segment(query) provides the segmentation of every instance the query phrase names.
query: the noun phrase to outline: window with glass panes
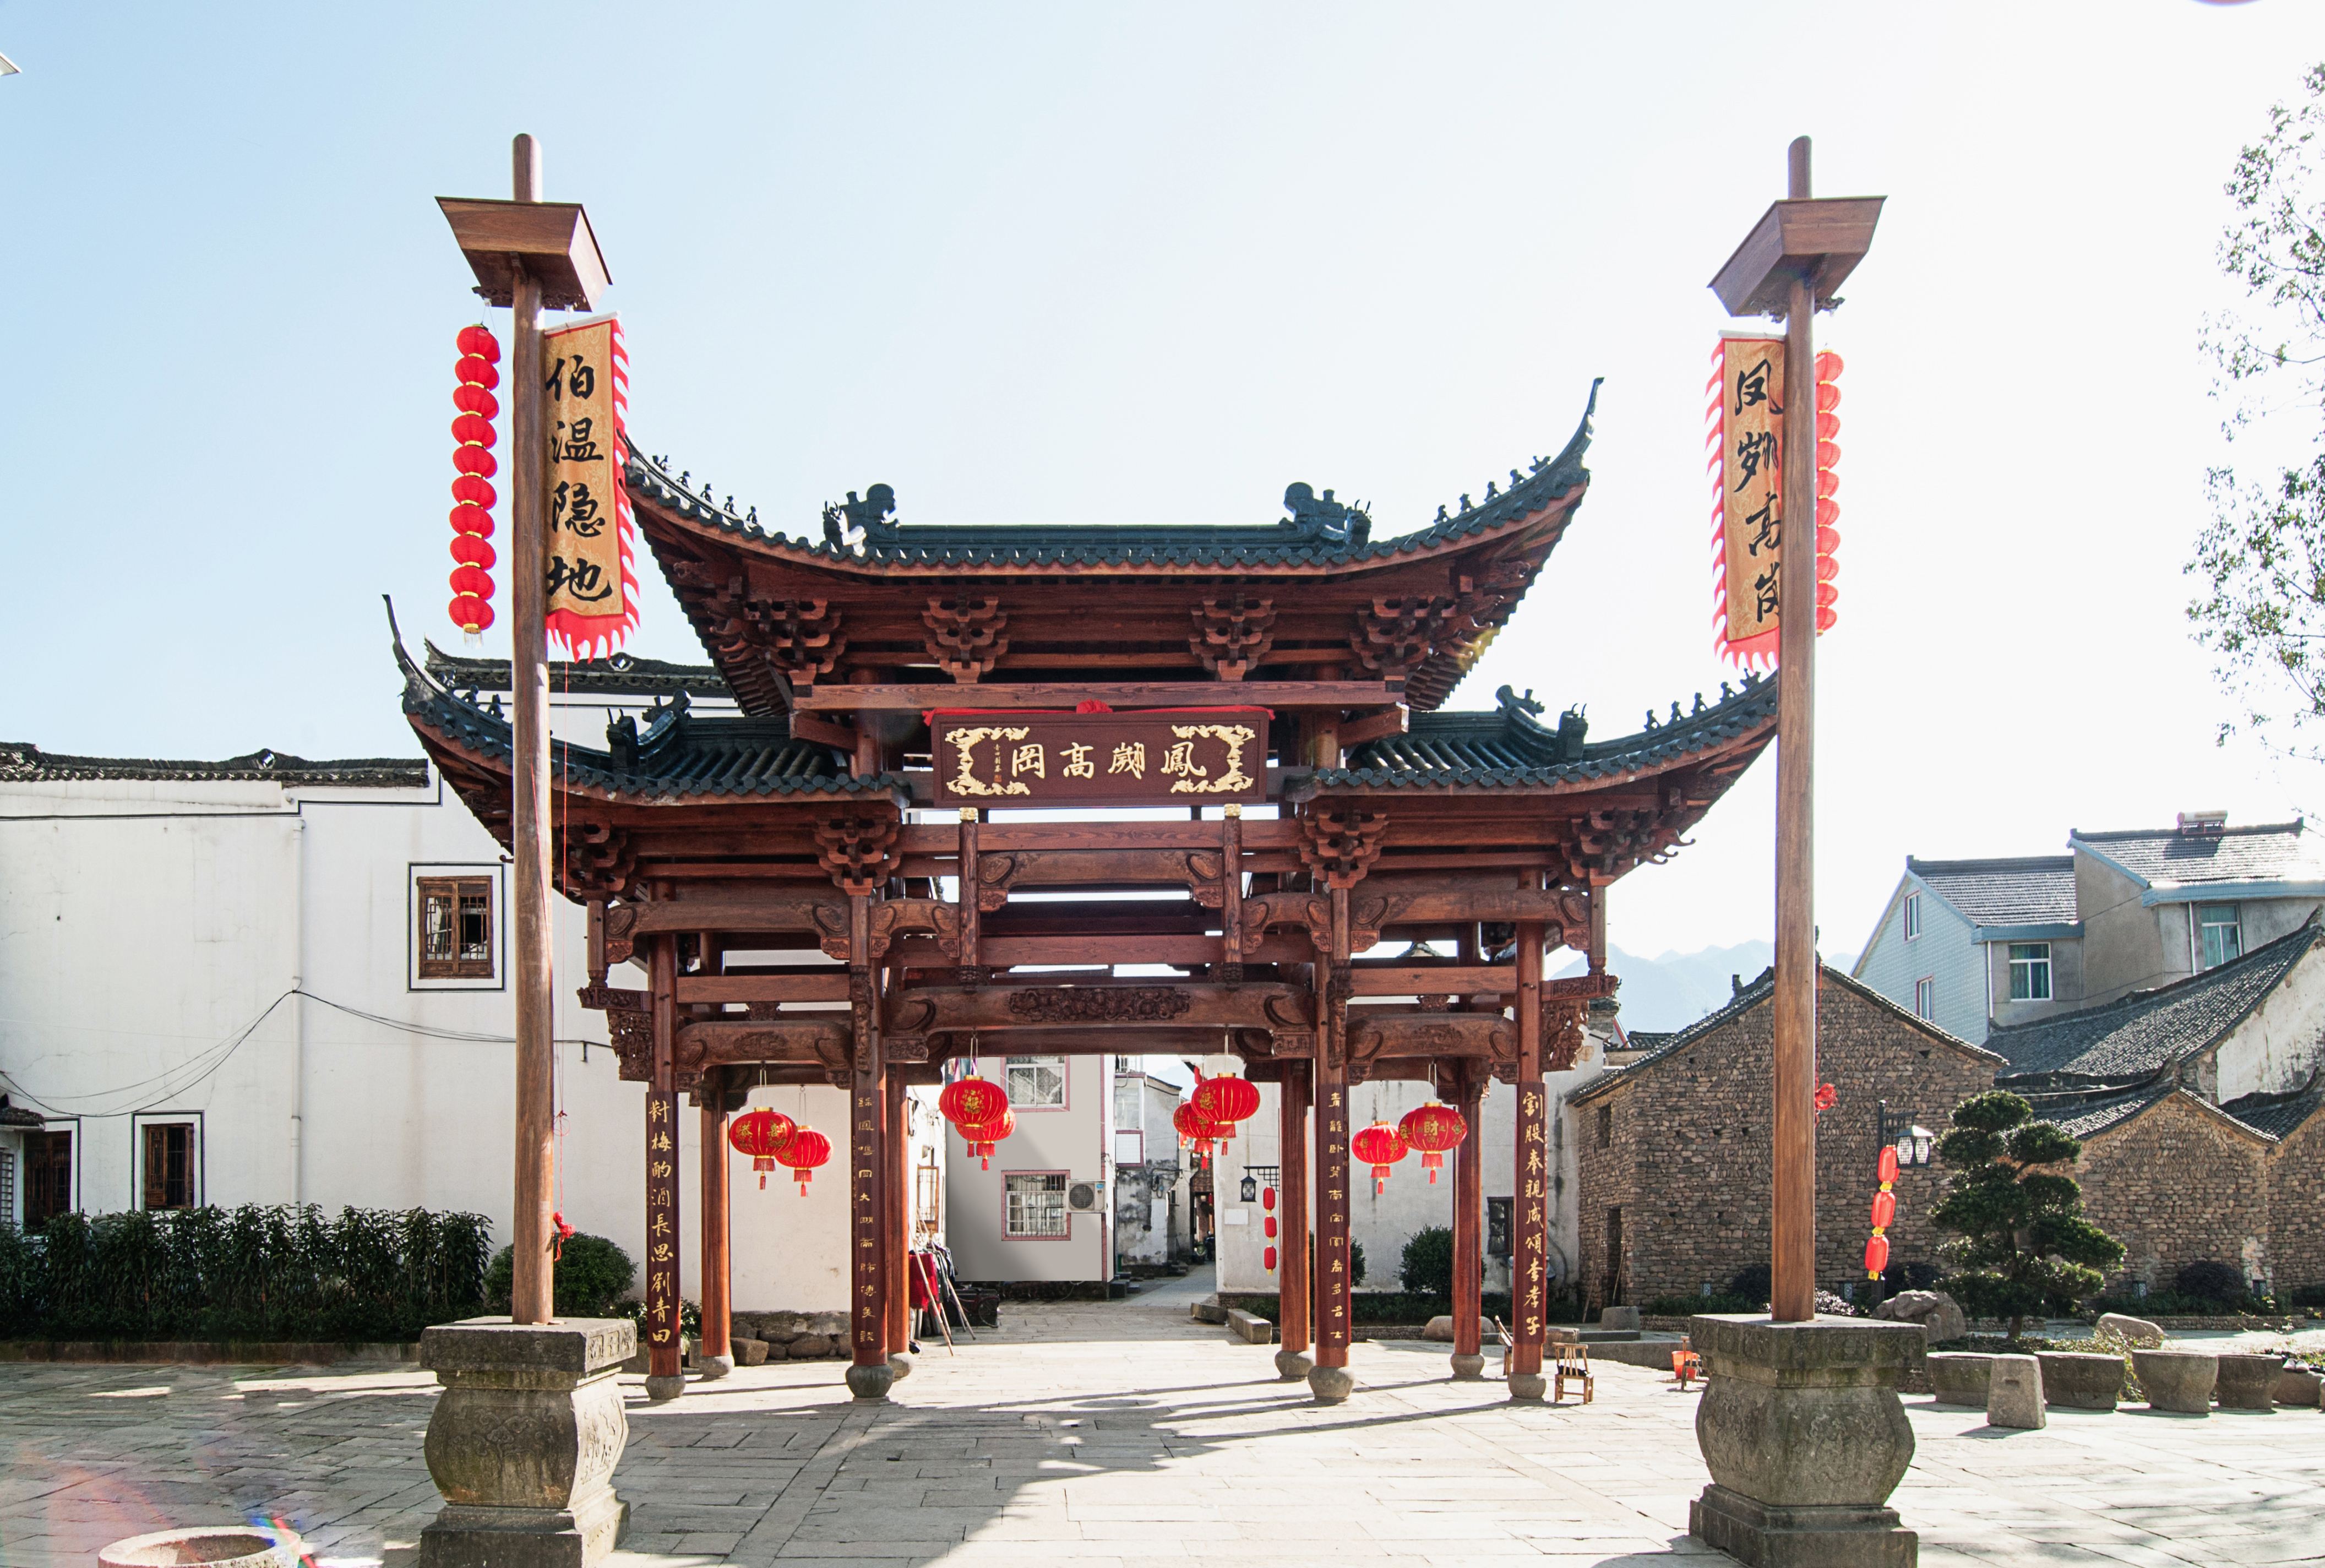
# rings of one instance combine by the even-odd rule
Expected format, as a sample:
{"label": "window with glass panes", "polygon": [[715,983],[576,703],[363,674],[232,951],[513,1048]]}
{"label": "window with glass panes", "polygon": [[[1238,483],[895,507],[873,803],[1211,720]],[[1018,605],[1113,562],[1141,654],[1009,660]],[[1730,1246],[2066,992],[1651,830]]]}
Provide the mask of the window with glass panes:
{"label": "window with glass panes", "polygon": [[1007,1057],[1005,1064],[1005,1083],[1008,1102],[1014,1109],[1062,1109],[1067,1103],[1067,1059],[1061,1056]]}
{"label": "window with glass panes", "polygon": [[2239,957],[2242,951],[2239,905],[2233,904],[2199,905],[2197,914],[2201,967],[2208,970]]}
{"label": "window with glass panes", "polygon": [[1922,930],[1920,894],[1916,892],[1908,894],[1904,902],[1904,935],[1908,942],[1918,938]]}
{"label": "window with glass panes", "polygon": [[495,975],[493,944],[492,879],[488,877],[423,877],[417,879],[418,973],[421,979],[493,979]]}
{"label": "window with glass panes", "polygon": [[1061,1239],[1068,1236],[1069,1218],[1066,1195],[1069,1176],[1064,1173],[1008,1174],[1004,1177],[1006,1206],[1005,1235],[1017,1239]]}
{"label": "window with glass panes", "polygon": [[2052,988],[2051,949],[2048,942],[2008,944],[2009,998],[2015,1001],[2052,999]]}
{"label": "window with glass panes", "polygon": [[1934,1020],[1934,978],[1924,978],[1915,981],[1914,997],[1914,1010],[1917,1016],[1925,1020]]}

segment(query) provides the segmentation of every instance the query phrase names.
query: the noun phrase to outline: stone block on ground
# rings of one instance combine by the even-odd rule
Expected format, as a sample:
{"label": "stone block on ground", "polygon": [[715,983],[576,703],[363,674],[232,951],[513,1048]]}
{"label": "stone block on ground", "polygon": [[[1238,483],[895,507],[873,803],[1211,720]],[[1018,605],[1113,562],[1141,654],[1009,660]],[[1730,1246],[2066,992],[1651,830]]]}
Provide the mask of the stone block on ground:
{"label": "stone block on ground", "polygon": [[1987,1354],[1970,1352],[1938,1352],[1927,1354],[1924,1364],[1935,1399],[1939,1404],[1984,1407],[1987,1401],[1987,1384],[1993,1358]]}
{"label": "stone block on ground", "polygon": [[1231,1333],[1247,1343],[1267,1345],[1275,1341],[1276,1325],[1255,1313],[1237,1308],[1227,1313],[1227,1326]]}
{"label": "stone block on ground", "polygon": [[2276,1403],[2281,1406],[2315,1407],[2320,1406],[2320,1390],[2325,1390],[2325,1376],[2306,1368],[2287,1365],[2279,1375],[2275,1393]]}
{"label": "stone block on ground", "polygon": [[1873,1314],[1878,1319],[1915,1323],[1922,1328],[1926,1343],[1931,1345],[1951,1341],[1968,1334],[1968,1321],[1960,1307],[1946,1293],[1931,1291],[1904,1291],[1882,1302]]}
{"label": "stone block on ground", "polygon": [[770,1362],[785,1360],[791,1358],[789,1341],[771,1341],[763,1340],[758,1341],[764,1348],[763,1360]]}
{"label": "stone block on ground", "polygon": [[1637,1331],[1640,1328],[1640,1309],[1635,1306],[1609,1306],[1602,1308],[1598,1326],[1602,1330]]}
{"label": "stone block on ground", "polygon": [[2046,1403],[2066,1407],[2112,1411],[2117,1408],[2123,1387],[2125,1367],[2120,1356],[2096,1353],[2044,1351],[2037,1353]]}
{"label": "stone block on ground", "polygon": [[739,1312],[730,1314],[733,1333],[774,1342],[787,1342],[802,1335],[843,1336],[847,1331],[846,1316],[843,1313],[827,1312],[768,1311],[764,1312]]}
{"label": "stone block on ground", "polygon": [[2115,1334],[2135,1349],[2161,1349],[2165,1342],[2162,1327],[2151,1322],[2119,1313],[2106,1313],[2098,1318],[2095,1326],[2097,1331]]}
{"label": "stone block on ground", "polygon": [[[1430,1319],[1423,1328],[1423,1339],[1434,1341],[1451,1342],[1455,1337],[1455,1323],[1451,1314],[1440,1314]],[[1493,1338],[1495,1331],[1490,1322],[1481,1317],[1479,1321],[1480,1340]]]}
{"label": "stone block on ground", "polygon": [[755,1338],[737,1338],[731,1341],[734,1356],[738,1365],[748,1367],[763,1365],[768,1358],[768,1347],[764,1341]]}
{"label": "stone block on ground", "polygon": [[807,1334],[795,1337],[788,1342],[788,1357],[794,1359],[827,1357],[834,1353],[836,1342],[830,1336],[813,1334]]}
{"label": "stone block on ground", "polygon": [[2283,1355],[2258,1353],[2222,1353],[2218,1356],[2218,1369],[2214,1392],[2220,1408],[2264,1411],[2274,1410],[2276,1383],[2285,1363]]}
{"label": "stone block on ground", "polygon": [[1213,1324],[1224,1324],[1227,1320],[1227,1310],[1215,1300],[1204,1300],[1190,1304],[1190,1319],[1194,1322]]}
{"label": "stone block on ground", "polygon": [[2134,1372],[2153,1409],[2209,1416],[2212,1392],[2218,1378],[2219,1358],[2212,1352],[2187,1350],[2144,1349],[2133,1350]]}
{"label": "stone block on ground", "polygon": [[2047,1424],[2041,1363],[2034,1355],[1996,1354],[1989,1359],[1987,1412],[1989,1426],[2037,1431]]}

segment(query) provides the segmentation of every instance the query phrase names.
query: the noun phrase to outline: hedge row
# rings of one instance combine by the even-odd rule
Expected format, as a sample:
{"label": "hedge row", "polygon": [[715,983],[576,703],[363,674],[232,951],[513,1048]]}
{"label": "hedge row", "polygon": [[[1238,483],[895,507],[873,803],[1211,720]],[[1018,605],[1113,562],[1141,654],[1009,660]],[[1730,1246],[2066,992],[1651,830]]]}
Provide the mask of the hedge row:
{"label": "hedge row", "polygon": [[31,1238],[0,1224],[0,1337],[15,1339],[367,1341],[410,1340],[426,1326],[485,1312],[485,1273],[490,1251],[489,1220],[479,1214],[345,1209],[333,1220],[318,1206],[245,1206],[231,1210],[212,1208],[53,1217]]}

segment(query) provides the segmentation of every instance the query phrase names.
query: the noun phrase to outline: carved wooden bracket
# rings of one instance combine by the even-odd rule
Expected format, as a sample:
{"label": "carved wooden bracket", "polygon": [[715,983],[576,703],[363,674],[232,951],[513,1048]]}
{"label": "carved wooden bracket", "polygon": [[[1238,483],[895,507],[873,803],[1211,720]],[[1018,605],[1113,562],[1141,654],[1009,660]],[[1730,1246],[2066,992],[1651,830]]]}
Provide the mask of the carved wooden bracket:
{"label": "carved wooden bracket", "polygon": [[869,895],[892,876],[901,858],[897,844],[901,824],[893,817],[851,816],[820,819],[815,827],[820,863],[839,888],[851,895]]}
{"label": "carved wooden bracket", "polygon": [[819,945],[827,955],[842,961],[877,963],[885,957],[895,936],[919,932],[935,937],[940,949],[947,957],[959,957],[959,912],[952,903],[924,898],[894,898],[872,903],[867,914],[869,951],[859,960],[848,952],[848,913],[843,906],[820,905],[817,909]]}
{"label": "carved wooden bracket", "polygon": [[649,1010],[649,999],[646,991],[633,988],[616,988],[594,983],[577,988],[579,1006],[587,1010],[645,1012]]}
{"label": "carved wooden bracket", "polygon": [[1545,998],[1542,1005],[1544,1071],[1552,1072],[1570,1070],[1578,1063],[1584,1043],[1589,1002]]}
{"label": "carved wooden bracket", "polygon": [[1386,829],[1385,814],[1351,806],[1345,808],[1317,808],[1299,817],[1302,836],[1300,851],[1302,861],[1331,888],[1351,888],[1363,878],[1382,850]]}
{"label": "carved wooden bracket", "polygon": [[697,590],[690,597],[702,617],[706,640],[722,658],[739,660],[755,654],[794,683],[808,684],[832,669],[847,647],[840,612],[824,599],[756,599],[749,595],[746,580],[737,574],[718,583],[708,569],[693,562],[678,562],[671,572],[675,587]]}
{"label": "carved wooden bracket", "polygon": [[1008,617],[996,598],[947,599],[931,597],[922,617],[927,631],[924,645],[931,658],[957,682],[975,683],[990,672],[1009,646],[1006,635]]}
{"label": "carved wooden bracket", "polygon": [[1256,895],[1245,899],[1241,947],[1246,957],[1259,951],[1270,925],[1298,924],[1305,926],[1317,948],[1329,948],[1330,937],[1330,899],[1320,894],[1294,891]]}
{"label": "carved wooden bracket", "polygon": [[1512,556],[1484,564],[1473,573],[1457,572],[1454,578],[1454,607],[1445,629],[1445,646],[1466,648],[1478,636],[1501,623],[1522,596],[1535,564],[1524,556]]}
{"label": "carved wooden bracket", "polygon": [[1206,598],[1191,612],[1196,629],[1190,637],[1190,647],[1195,657],[1219,681],[1239,682],[1271,652],[1276,616],[1271,598],[1248,598],[1238,592],[1224,598]]}
{"label": "carved wooden bracket", "polygon": [[1403,679],[1441,647],[1450,645],[1458,604],[1450,595],[1376,598],[1369,609],[1358,615],[1357,629],[1350,634],[1350,646],[1364,664],[1386,679]]}
{"label": "carved wooden bracket", "polygon": [[1615,809],[1592,812],[1581,820],[1568,823],[1559,846],[1568,859],[1569,878],[1579,883],[1588,883],[1595,874],[1599,881],[1611,880],[1644,863],[1660,863],[1682,843],[1682,829],[1659,811]]}
{"label": "carved wooden bracket", "polygon": [[877,1022],[873,982],[868,968],[852,967],[849,972],[850,1007],[856,1072],[867,1074],[875,1069],[878,1046]]}
{"label": "carved wooden bracket", "polygon": [[1207,909],[1217,910],[1223,908],[1224,895],[1225,855],[1220,851],[1197,850],[1185,855],[1185,879],[1191,897],[1196,904]]}
{"label": "carved wooden bracket", "polygon": [[1005,907],[1011,889],[1023,871],[1040,857],[1038,850],[982,854],[977,866],[977,907],[981,913],[992,913]]}
{"label": "carved wooden bracket", "polygon": [[619,1065],[618,1078],[624,1081],[652,1081],[653,1024],[651,1012],[644,1008],[608,1007],[607,1020],[611,1048],[615,1051]]}
{"label": "carved wooden bracket", "polygon": [[584,819],[569,821],[558,835],[563,849],[563,886],[570,895],[580,898],[622,897],[632,890],[636,855],[629,831]]}

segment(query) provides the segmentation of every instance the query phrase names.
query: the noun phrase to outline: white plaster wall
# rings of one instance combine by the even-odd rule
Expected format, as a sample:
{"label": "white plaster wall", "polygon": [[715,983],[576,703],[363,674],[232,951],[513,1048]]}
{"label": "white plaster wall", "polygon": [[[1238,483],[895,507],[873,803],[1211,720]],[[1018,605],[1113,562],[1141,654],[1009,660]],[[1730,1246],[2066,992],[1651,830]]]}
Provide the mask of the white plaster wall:
{"label": "white plaster wall", "polygon": [[[966,1155],[957,1133],[947,1131],[948,1238],[960,1278],[985,1282],[1101,1281],[1113,1277],[1111,1128],[1113,1124],[1111,1055],[1068,1056],[1067,1106],[1051,1110],[1015,1107],[1015,1132],[997,1146],[988,1172]],[[1070,1181],[1106,1183],[1107,1195],[1096,1210],[1068,1212],[1069,1235],[1061,1239],[1020,1239],[1005,1237],[1004,1175],[1013,1172],[1064,1172]],[[978,1073],[997,1084],[1005,1083],[1005,1057],[983,1057],[977,1062]]]}
{"label": "white plaster wall", "polygon": [[2305,1084],[2325,1048],[2325,946],[2306,953],[2264,1001],[2216,1050],[2217,1099],[2224,1102],[2252,1092],[2286,1092]]}

